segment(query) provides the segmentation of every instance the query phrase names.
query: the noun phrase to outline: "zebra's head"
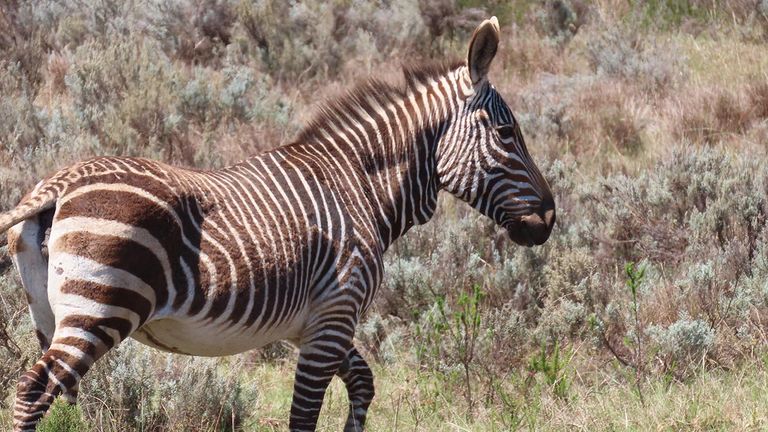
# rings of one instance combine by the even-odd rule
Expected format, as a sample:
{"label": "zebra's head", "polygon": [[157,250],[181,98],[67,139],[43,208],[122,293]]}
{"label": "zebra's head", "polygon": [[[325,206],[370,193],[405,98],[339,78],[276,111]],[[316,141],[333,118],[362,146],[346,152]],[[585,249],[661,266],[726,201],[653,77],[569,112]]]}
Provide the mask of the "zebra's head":
{"label": "zebra's head", "polygon": [[475,30],[469,45],[466,68],[459,69],[464,75],[458,77],[468,88],[461,91],[469,94],[463,102],[458,104],[458,111],[447,126],[438,153],[438,175],[443,188],[468,203],[507,230],[511,239],[521,245],[529,246],[542,244],[547,240],[555,222],[555,204],[549,186],[529,154],[517,122],[507,104],[489,81],[487,75],[499,43],[499,29],[498,20],[494,17],[485,21]]}

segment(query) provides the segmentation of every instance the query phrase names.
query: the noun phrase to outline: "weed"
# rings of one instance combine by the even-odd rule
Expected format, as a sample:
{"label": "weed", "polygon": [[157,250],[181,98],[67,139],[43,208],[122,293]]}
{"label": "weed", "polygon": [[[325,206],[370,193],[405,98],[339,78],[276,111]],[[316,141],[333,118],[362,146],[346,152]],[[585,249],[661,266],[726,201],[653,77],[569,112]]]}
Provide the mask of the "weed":
{"label": "weed", "polygon": [[632,313],[634,321],[634,340],[630,342],[634,347],[636,360],[634,364],[636,375],[635,381],[638,395],[644,405],[645,403],[641,385],[641,381],[644,377],[645,371],[644,357],[643,346],[643,335],[644,331],[639,318],[639,313],[638,290],[645,277],[645,268],[642,266],[637,266],[633,263],[627,263],[625,266],[625,271],[627,278],[626,283],[630,290],[632,298]]}
{"label": "weed", "polygon": [[570,359],[563,359],[559,342],[556,341],[550,355],[547,349],[546,344],[542,343],[540,352],[530,359],[528,368],[531,373],[539,373],[543,374],[547,385],[552,389],[554,396],[567,400],[570,386],[570,381],[566,372]]}
{"label": "weed", "polygon": [[476,349],[481,330],[481,302],[483,298],[483,294],[479,286],[474,286],[470,293],[462,292],[456,300],[455,312],[449,309],[444,296],[437,296],[432,309],[426,317],[426,322],[421,326],[417,327],[417,337],[423,338],[423,344],[417,345],[417,357],[420,363],[443,364],[449,367],[453,364],[458,364],[461,369],[461,374],[469,413],[473,412],[474,402],[472,388],[473,362],[477,353]]}

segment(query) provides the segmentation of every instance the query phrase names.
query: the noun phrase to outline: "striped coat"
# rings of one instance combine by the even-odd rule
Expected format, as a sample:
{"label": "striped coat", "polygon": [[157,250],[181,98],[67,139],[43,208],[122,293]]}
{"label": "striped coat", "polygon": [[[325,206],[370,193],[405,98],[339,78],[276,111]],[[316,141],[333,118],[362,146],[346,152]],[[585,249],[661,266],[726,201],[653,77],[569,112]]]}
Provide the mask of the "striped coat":
{"label": "striped coat", "polygon": [[336,374],[346,383],[351,404],[345,431],[361,431],[374,393],[372,372],[352,343],[356,324],[373,299],[382,278],[384,251],[413,225],[427,222],[434,212],[439,190],[453,193],[507,229],[513,241],[528,246],[545,242],[555,221],[554,203],[548,186],[531,159],[511,111],[486,78],[500,38],[496,18],[483,22],[473,34],[466,61],[406,69],[402,86],[372,81],[327,105],[293,143],[220,170],[204,171],[179,168],[146,159],[103,157],[77,163],[40,182],[15,209],[0,216],[0,231],[9,230],[9,250],[20,274],[43,353],[38,362],[20,378],[14,410],[14,431],[32,431],[56,396],[75,402],[79,381],[98,358],[129,336],[161,350],[192,355],[218,356],[242,352],[276,340],[289,340],[300,348],[289,424],[292,431],[314,431],[326,386]]}

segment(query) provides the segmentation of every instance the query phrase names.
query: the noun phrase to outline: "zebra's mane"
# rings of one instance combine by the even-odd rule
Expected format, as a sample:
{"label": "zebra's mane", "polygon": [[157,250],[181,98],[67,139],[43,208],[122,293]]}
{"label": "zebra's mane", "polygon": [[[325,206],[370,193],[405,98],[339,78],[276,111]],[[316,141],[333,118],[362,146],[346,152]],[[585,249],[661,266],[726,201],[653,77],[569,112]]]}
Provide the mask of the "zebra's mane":
{"label": "zebra's mane", "polygon": [[372,109],[371,102],[375,101],[383,105],[402,98],[420,83],[425,83],[431,80],[443,76],[467,63],[463,60],[455,60],[448,62],[427,62],[413,66],[403,65],[402,70],[404,81],[396,84],[377,78],[371,78],[357,85],[339,96],[321,104],[313,119],[304,126],[292,142],[294,144],[311,142],[321,137],[323,130],[331,129],[332,125],[344,124],[348,122],[347,115],[354,118],[357,111],[361,108],[368,110]]}

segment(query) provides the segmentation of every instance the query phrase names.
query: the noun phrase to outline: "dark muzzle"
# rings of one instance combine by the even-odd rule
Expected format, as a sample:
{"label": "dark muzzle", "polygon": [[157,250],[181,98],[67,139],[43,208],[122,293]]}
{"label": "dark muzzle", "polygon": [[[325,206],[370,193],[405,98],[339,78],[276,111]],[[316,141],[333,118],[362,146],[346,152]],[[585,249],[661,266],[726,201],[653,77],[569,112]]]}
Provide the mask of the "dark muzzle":
{"label": "dark muzzle", "polygon": [[543,201],[539,209],[531,214],[521,218],[521,237],[526,240],[529,246],[543,244],[549,237],[556,220],[556,214],[554,202],[552,199]]}

